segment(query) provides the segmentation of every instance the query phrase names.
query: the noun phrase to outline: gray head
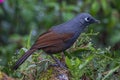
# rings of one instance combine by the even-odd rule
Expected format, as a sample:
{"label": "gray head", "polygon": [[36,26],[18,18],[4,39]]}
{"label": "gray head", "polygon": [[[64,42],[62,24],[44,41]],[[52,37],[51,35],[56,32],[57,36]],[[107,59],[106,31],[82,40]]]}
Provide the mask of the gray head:
{"label": "gray head", "polygon": [[82,13],[77,16],[77,20],[79,20],[81,24],[86,26],[91,24],[94,23],[101,23],[99,22],[101,21],[97,20],[89,14],[87,13]]}
{"label": "gray head", "polygon": [[62,33],[66,32],[64,33],[69,32],[77,32],[77,30],[80,34],[83,30],[83,29],[87,28],[85,27],[93,23],[97,23],[101,22],[97,20],[90,15],[91,14],[85,13],[80,13],[82,14],[77,14],[79,15],[69,21],[66,22],[62,24],[52,27],[51,29],[58,32]]}

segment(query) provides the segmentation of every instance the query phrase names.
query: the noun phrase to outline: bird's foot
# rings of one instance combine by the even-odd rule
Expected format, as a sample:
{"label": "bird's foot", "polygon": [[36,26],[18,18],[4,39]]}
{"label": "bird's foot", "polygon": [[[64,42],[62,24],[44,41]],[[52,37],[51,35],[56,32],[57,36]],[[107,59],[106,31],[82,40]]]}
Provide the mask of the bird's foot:
{"label": "bird's foot", "polygon": [[50,55],[53,59],[58,65],[58,66],[62,68],[67,69],[66,65],[61,62],[56,58],[52,55]]}
{"label": "bird's foot", "polygon": [[66,69],[68,68],[66,66],[65,63],[63,63],[58,60],[57,61],[57,65],[58,63],[59,67]]}
{"label": "bird's foot", "polygon": [[65,69],[67,69],[66,65],[62,63],[57,64],[59,63],[54,63],[56,64],[51,64],[51,66],[64,68]]}

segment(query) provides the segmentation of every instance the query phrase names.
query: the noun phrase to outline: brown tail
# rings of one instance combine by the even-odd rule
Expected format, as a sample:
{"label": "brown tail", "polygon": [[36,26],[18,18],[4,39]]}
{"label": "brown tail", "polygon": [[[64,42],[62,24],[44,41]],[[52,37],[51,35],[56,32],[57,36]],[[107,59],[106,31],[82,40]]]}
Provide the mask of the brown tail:
{"label": "brown tail", "polygon": [[13,68],[15,71],[27,58],[36,50],[28,50],[16,63]]}

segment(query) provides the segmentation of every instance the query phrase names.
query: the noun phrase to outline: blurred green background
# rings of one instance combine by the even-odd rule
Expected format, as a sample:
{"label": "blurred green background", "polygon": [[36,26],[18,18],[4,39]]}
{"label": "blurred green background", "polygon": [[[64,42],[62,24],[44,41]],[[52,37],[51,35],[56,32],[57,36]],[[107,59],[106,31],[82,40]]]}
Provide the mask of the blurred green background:
{"label": "blurred green background", "polygon": [[[5,0],[5,2],[1,3],[0,6],[0,64],[2,67],[9,66],[10,61],[12,61],[12,57],[23,47],[28,48],[31,46],[39,35],[40,34],[44,32],[51,27],[55,25],[57,25],[71,19],[72,18],[78,14],[84,12],[90,13],[92,15],[97,19],[98,19],[102,22],[100,24],[96,24],[92,25],[87,29],[86,28],[86,33],[91,32],[91,31],[96,33],[99,32],[97,36],[93,36],[92,39],[92,43],[94,43],[97,48],[99,48],[103,49],[107,47],[110,47],[110,51],[117,51],[119,55],[120,43],[120,0]],[[29,35],[31,35],[31,39],[30,44],[26,44],[28,41]]]}

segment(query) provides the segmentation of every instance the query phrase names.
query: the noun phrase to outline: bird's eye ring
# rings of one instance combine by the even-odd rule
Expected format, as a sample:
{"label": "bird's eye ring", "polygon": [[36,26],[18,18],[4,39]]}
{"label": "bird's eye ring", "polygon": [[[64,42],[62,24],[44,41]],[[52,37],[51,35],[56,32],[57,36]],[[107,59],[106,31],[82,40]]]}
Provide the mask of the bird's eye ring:
{"label": "bird's eye ring", "polygon": [[88,18],[87,16],[85,19],[86,22],[89,22],[90,20],[89,16]]}

